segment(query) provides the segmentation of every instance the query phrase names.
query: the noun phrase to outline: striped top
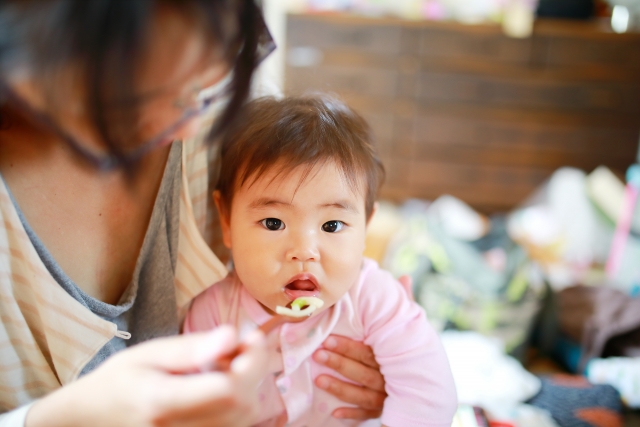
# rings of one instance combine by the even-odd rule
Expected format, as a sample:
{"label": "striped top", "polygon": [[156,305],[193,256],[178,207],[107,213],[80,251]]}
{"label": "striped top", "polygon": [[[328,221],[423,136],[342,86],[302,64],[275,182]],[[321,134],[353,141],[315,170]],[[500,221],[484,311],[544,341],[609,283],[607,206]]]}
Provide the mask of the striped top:
{"label": "striped top", "polygon": [[[0,412],[7,411],[37,399],[76,379],[87,362],[111,339],[119,333],[115,324],[102,319],[78,302],[59,286],[42,262],[24,229],[11,200],[4,182],[0,182]],[[212,216],[208,213],[209,193],[209,151],[200,138],[183,143],[182,158],[182,184],[180,192],[180,223],[175,281],[177,312],[182,317],[191,299],[207,287],[225,277],[227,272],[224,266],[213,253],[203,238],[205,232],[211,233]]]}

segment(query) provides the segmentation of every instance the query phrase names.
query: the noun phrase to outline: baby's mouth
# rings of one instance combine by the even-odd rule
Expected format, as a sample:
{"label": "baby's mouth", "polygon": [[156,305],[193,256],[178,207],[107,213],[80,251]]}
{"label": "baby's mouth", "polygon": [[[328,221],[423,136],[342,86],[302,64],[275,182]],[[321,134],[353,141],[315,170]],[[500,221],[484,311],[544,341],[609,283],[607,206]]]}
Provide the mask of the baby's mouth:
{"label": "baby's mouth", "polygon": [[319,287],[315,278],[312,275],[304,274],[302,275],[294,276],[284,288],[284,292],[291,301],[297,299],[295,298],[317,296],[319,293]]}

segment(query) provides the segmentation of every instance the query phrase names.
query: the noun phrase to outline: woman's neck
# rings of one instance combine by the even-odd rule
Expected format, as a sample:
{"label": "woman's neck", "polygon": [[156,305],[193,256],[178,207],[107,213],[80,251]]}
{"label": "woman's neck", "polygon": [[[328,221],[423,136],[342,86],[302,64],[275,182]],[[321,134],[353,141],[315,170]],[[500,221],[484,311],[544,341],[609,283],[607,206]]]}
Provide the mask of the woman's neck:
{"label": "woman's neck", "polygon": [[132,176],[127,176],[124,171],[100,172],[79,157],[77,153],[55,135],[36,126],[15,110],[5,108],[0,111],[3,123],[0,132],[0,172],[15,198],[29,224],[67,275],[86,293],[107,303],[116,303],[130,281],[146,230],[169,152],[169,145],[151,153],[140,162]]}

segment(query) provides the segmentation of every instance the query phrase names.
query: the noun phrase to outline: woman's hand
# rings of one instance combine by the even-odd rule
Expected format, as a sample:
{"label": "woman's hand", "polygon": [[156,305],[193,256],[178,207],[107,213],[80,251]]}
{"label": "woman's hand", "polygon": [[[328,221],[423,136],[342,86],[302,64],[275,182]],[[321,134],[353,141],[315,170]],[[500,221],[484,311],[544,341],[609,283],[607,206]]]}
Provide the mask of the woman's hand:
{"label": "woman's hand", "polygon": [[331,335],[323,344],[324,348],[315,352],[313,356],[315,361],[332,369],[349,379],[362,385],[360,386],[342,381],[327,375],[321,375],[316,378],[316,385],[332,394],[345,403],[355,404],[358,408],[337,408],[332,415],[337,418],[346,418],[362,420],[374,418],[378,418],[381,414],[386,395],[384,378],[379,371],[379,366],[376,362],[371,348],[363,344],[341,336]]}
{"label": "woman's hand", "polygon": [[38,401],[27,414],[26,427],[53,426],[129,427],[166,426],[186,427],[207,426],[247,426],[252,424],[258,408],[256,389],[266,370],[266,351],[263,335],[257,331],[246,340],[241,354],[234,359],[228,372],[207,372],[205,367],[213,365],[213,361],[235,349],[237,345],[237,334],[231,327],[222,327],[210,332],[153,340],[115,355],[92,373]]}
{"label": "woman's hand", "polygon": [[[361,420],[376,418],[381,416],[385,399],[387,395],[385,391],[385,382],[371,348],[359,342],[340,336],[332,335],[323,343],[323,348],[315,352],[313,356],[315,361],[332,369],[349,379],[361,385],[356,385],[342,381],[327,375],[319,375],[316,380],[317,386],[327,391],[346,403],[356,404],[357,408],[337,408],[332,415],[337,418],[345,418]],[[412,279],[408,276],[401,276],[399,281],[412,300]]]}

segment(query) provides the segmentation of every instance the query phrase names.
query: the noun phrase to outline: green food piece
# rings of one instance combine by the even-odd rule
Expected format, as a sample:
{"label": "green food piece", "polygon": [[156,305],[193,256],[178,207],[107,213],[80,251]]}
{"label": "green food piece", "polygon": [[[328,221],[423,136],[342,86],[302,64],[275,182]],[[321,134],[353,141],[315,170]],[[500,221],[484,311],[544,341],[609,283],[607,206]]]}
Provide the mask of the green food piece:
{"label": "green food piece", "polygon": [[296,311],[301,309],[305,306],[309,305],[309,304],[306,299],[307,298],[302,297],[295,299],[291,304],[291,308]]}

